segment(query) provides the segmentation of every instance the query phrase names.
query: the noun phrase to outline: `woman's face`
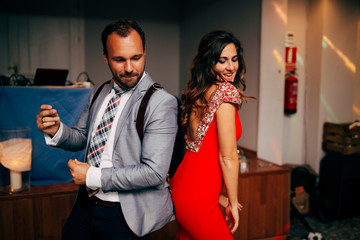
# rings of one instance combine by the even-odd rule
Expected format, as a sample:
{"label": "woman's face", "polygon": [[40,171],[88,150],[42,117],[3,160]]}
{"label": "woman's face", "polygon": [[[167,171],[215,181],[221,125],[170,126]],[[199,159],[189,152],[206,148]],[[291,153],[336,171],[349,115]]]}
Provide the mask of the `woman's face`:
{"label": "woman's face", "polygon": [[218,80],[222,81],[222,79],[226,81],[230,81],[233,82],[237,72],[239,65],[238,61],[238,57],[235,45],[233,43],[229,43],[223,50],[218,61],[215,65],[214,70],[223,78],[221,79],[218,75]]}

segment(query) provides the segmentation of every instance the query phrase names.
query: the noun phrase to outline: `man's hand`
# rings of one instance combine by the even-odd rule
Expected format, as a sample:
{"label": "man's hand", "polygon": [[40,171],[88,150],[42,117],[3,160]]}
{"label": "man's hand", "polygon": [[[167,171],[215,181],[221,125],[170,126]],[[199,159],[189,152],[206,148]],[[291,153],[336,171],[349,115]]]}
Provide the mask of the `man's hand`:
{"label": "man's hand", "polygon": [[81,185],[86,184],[86,175],[90,165],[79,161],[77,159],[73,160],[71,158],[68,162],[68,166],[70,170],[72,176],[75,183],[76,184]]}
{"label": "man's hand", "polygon": [[42,105],[41,104],[39,113],[36,117],[36,122],[38,129],[46,134],[50,135],[52,137],[56,134],[60,126],[60,118],[55,108],[53,110],[51,105]]}

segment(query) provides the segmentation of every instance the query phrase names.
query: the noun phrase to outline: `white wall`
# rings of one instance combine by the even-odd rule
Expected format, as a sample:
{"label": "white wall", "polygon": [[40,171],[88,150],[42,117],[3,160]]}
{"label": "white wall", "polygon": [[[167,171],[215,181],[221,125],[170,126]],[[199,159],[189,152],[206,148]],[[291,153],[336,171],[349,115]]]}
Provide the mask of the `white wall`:
{"label": "white wall", "polygon": [[307,53],[311,53],[311,56],[306,56],[306,67],[307,77],[306,81],[305,112],[305,132],[306,136],[305,151],[307,163],[313,160],[312,165],[314,169],[318,169],[318,162],[320,157],[318,154],[321,147],[321,141],[322,131],[319,127],[319,117],[320,95],[320,86],[321,72],[319,66],[321,62],[322,48],[321,43],[322,39],[323,17],[324,13],[322,5],[322,1],[310,1],[308,11],[308,24],[308,30],[306,38],[307,38]]}
{"label": "white wall", "polygon": [[297,48],[297,57],[296,70],[298,81],[297,113],[283,117],[283,136],[282,159],[282,163],[299,164],[305,164],[305,139],[304,130],[306,126],[304,121],[305,107],[304,100],[306,92],[306,72],[305,66],[307,58],[306,55],[306,46],[307,24],[307,15],[308,1],[304,0],[302,1],[288,1],[287,10],[287,18],[286,31],[294,34],[294,44]]}
{"label": "white wall", "polygon": [[0,37],[0,43],[2,51],[2,58],[0,58],[0,74],[4,75],[8,75],[13,73],[12,67],[17,63],[19,73],[32,78],[37,68],[47,68],[70,69],[68,79],[74,82],[78,74],[85,70],[84,51],[84,43],[83,22],[82,18],[49,16],[45,15],[17,14],[10,14],[4,13],[0,15],[1,22]]}
{"label": "white wall", "polygon": [[285,40],[285,35],[287,27],[287,0],[276,0],[272,1],[264,0],[262,2],[261,36],[260,74],[259,107],[259,114],[258,135],[257,139],[258,143],[258,157],[265,159],[278,164],[283,164],[283,145],[284,117],[283,110],[284,88],[284,62]]}
{"label": "white wall", "polygon": [[[321,33],[321,40],[316,32],[316,38],[312,38],[310,34],[307,41],[318,48],[318,56],[319,60],[312,70],[318,78],[317,82],[313,81],[309,77],[309,87],[312,87],[312,83],[317,84],[313,87],[318,90],[317,95],[309,95],[308,101],[314,104],[308,108],[314,108],[318,109],[317,120],[313,122],[315,128],[317,123],[317,135],[313,134],[308,136],[308,143],[318,147],[312,152],[307,152],[306,160],[316,169],[318,169],[320,161],[324,154],[321,148],[323,125],[326,121],[334,123],[345,123],[353,121],[354,90],[356,87],[356,56],[358,41],[357,37],[359,9],[359,2],[355,0],[339,1],[341,0],[333,0],[331,1],[323,1],[319,4],[315,6],[318,10],[311,14],[317,14],[321,12],[322,19],[316,19],[321,22],[316,30]],[[308,122],[312,121],[309,115]],[[309,25],[314,24],[310,20]],[[309,56],[312,52],[308,52]]]}
{"label": "white wall", "polygon": [[[360,92],[358,81],[356,77],[356,64],[359,70],[359,63],[356,59],[359,45],[358,31],[359,7],[358,1],[352,0],[343,1],[337,0],[308,1],[286,0],[262,0],[262,36],[261,40],[259,113],[258,156],[279,164],[289,163],[298,164],[308,163],[318,172],[321,159],[324,153],[321,147],[323,128],[323,124],[327,121],[338,123],[350,122],[354,120],[355,112],[355,95]],[[284,74],[283,76],[284,40],[287,30],[295,33],[295,44],[298,48],[298,76],[299,80],[298,99],[298,112],[290,117],[283,115]]]}
{"label": "white wall", "polygon": [[[357,40],[358,38],[357,45],[357,49],[356,53],[357,57],[356,60],[356,64],[357,70],[355,75],[354,94],[353,114],[353,120],[359,120],[360,122],[360,93],[359,95],[360,89],[360,39],[360,14],[358,14],[357,29]],[[360,13],[360,5],[359,3],[358,10]]]}
{"label": "white wall", "polygon": [[180,79],[179,81],[180,73],[180,29],[179,25],[175,23],[157,22],[146,22],[142,23],[144,31],[147,33],[147,56],[146,69],[155,81],[159,82],[167,91],[176,96],[180,97]]}
{"label": "white wall", "polygon": [[[320,96],[321,103],[320,118],[323,121],[329,121],[337,123],[350,122],[352,118],[353,93],[356,69],[356,49],[358,40],[356,37],[357,35],[358,1],[354,0],[346,0],[347,4],[340,0],[333,0],[331,1],[324,1],[324,18],[322,46],[322,72]],[[340,99],[334,96],[342,96]]]}

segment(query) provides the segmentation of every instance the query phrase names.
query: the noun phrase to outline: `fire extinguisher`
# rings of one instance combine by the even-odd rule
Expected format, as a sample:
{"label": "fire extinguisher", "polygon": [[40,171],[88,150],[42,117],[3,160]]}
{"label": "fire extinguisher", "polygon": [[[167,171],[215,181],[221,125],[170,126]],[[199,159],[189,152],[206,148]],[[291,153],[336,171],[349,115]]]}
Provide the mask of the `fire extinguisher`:
{"label": "fire extinguisher", "polygon": [[295,76],[295,70],[294,70],[290,72],[285,79],[285,89],[284,108],[284,112],[287,116],[288,115],[296,113],[297,109],[297,100],[298,84],[298,80]]}

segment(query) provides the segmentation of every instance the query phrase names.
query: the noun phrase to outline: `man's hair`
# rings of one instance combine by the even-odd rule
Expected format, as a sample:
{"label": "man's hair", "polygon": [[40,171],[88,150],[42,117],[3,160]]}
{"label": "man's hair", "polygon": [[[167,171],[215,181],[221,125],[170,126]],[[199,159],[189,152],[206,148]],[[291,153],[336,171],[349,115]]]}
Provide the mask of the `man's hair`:
{"label": "man's hair", "polygon": [[120,19],[122,20],[117,20],[112,22],[106,26],[102,33],[102,39],[103,51],[106,56],[108,56],[108,54],[106,46],[107,40],[109,35],[115,32],[117,34],[122,37],[126,37],[130,34],[131,30],[135,30],[140,36],[142,41],[143,46],[143,50],[145,50],[145,34],[139,24],[132,20]]}

